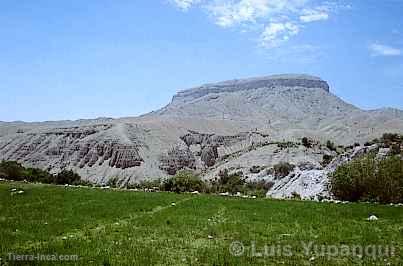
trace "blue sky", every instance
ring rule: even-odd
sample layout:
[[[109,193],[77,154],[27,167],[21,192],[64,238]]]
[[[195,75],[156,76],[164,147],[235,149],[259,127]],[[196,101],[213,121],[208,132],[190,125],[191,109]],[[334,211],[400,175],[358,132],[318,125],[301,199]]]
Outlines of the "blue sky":
[[[128,1],[79,0],[64,1],[26,0],[14,1],[2,0],[0,7],[0,121],[37,121],[86,118],[134,116],[157,109],[167,104],[176,91],[204,83],[229,79],[283,73],[305,73],[319,76],[328,81],[333,92],[344,99],[360,107],[369,109],[387,106],[403,109],[403,0],[326,0],[178,0]]]

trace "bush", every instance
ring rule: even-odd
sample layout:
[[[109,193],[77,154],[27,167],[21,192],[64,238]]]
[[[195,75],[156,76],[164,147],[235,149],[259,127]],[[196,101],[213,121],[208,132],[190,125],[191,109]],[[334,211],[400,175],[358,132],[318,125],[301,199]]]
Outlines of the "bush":
[[[49,172],[36,168],[28,168],[26,169],[25,170],[25,175],[24,175],[27,181],[31,182],[48,183],[52,183],[54,180],[54,176],[49,173]]]
[[[157,190],[164,190],[163,183],[160,178],[155,180],[146,180],[142,181],[134,186],[136,188],[142,189]],[[171,191],[169,190],[168,190],[166,191]]]
[[[330,164],[330,163],[333,159],[334,157],[330,155],[326,154],[323,156],[323,159],[321,164],[322,166],[326,166]]]
[[[30,182],[35,182],[51,184],[69,184],[73,185],[84,184],[89,184],[82,181],[80,176],[72,171],[65,170],[55,176],[44,170],[36,168],[27,168],[23,167],[20,163],[13,161],[2,161],[0,164],[0,178],[11,180],[19,181],[26,180]]]
[[[116,188],[120,185],[118,183],[119,179],[117,177],[113,177],[111,178],[107,181],[106,185],[112,188]]]
[[[81,180],[81,177],[76,173],[71,170],[63,170],[63,171],[56,175],[53,182],[55,184],[63,185],[65,184],[76,185],[80,184]]]
[[[361,158],[356,159],[348,163],[337,168],[331,177],[331,191],[336,198],[349,201],[361,201],[359,200],[374,201],[384,203],[392,203],[403,202],[403,160],[397,156],[392,156],[380,161],[373,155],[368,155]]]
[[[276,178],[283,178],[289,175],[291,171],[293,171],[295,167],[295,166],[287,162],[281,162],[273,166],[274,170],[274,174]]]
[[[12,180],[19,181],[24,179],[25,172],[25,168],[19,163],[14,161],[2,161],[0,164],[0,171],[2,178]]]
[[[311,142],[307,137],[303,137],[302,140],[302,145],[306,147],[306,148],[310,148],[312,147],[312,143]]]
[[[291,199],[296,200],[301,200],[302,198],[300,194],[294,191],[293,193],[292,191],[291,198]]]
[[[397,155],[401,154],[402,151],[401,150],[400,144],[394,144],[390,146],[392,156],[393,155]]]
[[[165,180],[164,181],[162,185],[163,190],[168,191],[176,192],[179,193],[184,192],[201,191],[205,191],[206,187],[205,183],[201,180],[199,176],[195,175],[193,172],[185,170],[179,172],[174,176]]]
[[[7,179],[8,177],[4,172],[0,172],[0,179]]]
[[[249,195],[254,195],[261,198],[265,197],[267,192],[273,187],[275,183],[273,182],[267,182],[263,180],[259,181],[246,182],[245,185],[244,193],[248,194]]]
[[[326,144],[326,146],[329,150],[334,151],[336,151],[336,147],[334,143],[332,141],[328,140]]]
[[[392,133],[386,133],[382,135],[381,142],[388,146],[389,146],[393,143],[402,143],[403,141],[403,136],[398,135],[400,134]]]
[[[246,191],[244,186],[246,182],[243,178],[243,174],[244,173],[240,172],[229,174],[227,169],[219,171],[219,178],[213,181],[211,185],[212,189],[211,187],[212,192],[226,192],[233,193],[242,192]]]

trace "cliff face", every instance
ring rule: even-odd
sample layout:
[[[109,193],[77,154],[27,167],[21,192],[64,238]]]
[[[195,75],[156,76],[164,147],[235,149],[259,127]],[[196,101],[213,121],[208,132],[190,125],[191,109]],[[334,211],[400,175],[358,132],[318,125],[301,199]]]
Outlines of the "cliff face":
[[[91,126],[60,128],[54,128],[46,130],[36,131],[30,131],[26,133],[22,131],[17,132],[15,136],[7,140],[3,139],[0,145],[1,154],[0,159],[21,161],[33,166],[50,169],[56,172],[66,168],[96,168],[105,164],[109,167],[119,169],[124,169],[138,167],[144,162],[138,151],[142,144],[138,140],[133,139],[129,142],[122,141],[119,135],[107,137],[105,133],[111,130],[114,126],[109,124]]]
[[[193,169],[203,173],[205,178],[214,178],[219,170],[228,169],[247,171],[252,166],[270,167],[280,161],[289,161],[297,165],[308,162],[317,166],[324,155],[330,153],[326,149],[306,150],[297,147],[284,149],[276,147],[278,142],[292,141],[296,143],[306,136],[323,143],[329,139],[339,144],[348,144],[365,141],[378,137],[385,132],[403,132],[403,111],[388,109],[364,111],[345,102],[330,92],[328,83],[316,77],[304,75],[279,75],[272,76],[228,81],[205,85],[177,93],[170,104],[158,111],[138,117],[115,119],[102,118],[91,120],[44,122],[45,123],[0,123],[0,160],[16,160],[28,165],[42,168],[57,172],[63,169],[73,169],[86,179],[100,183],[106,182],[109,178],[118,177],[122,183],[165,177],[173,174],[182,169]]]

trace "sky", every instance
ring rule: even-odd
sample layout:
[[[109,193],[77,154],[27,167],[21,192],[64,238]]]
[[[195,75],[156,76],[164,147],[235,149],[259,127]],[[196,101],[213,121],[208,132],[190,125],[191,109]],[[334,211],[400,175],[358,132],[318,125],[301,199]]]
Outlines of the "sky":
[[[140,115],[165,106],[177,91],[206,83],[231,79],[286,73],[304,73],[318,76],[329,82],[331,91],[346,101],[365,109],[385,107],[403,108],[403,0],[160,0],[85,0],[54,1],[50,0],[1,0],[0,8],[0,121],[30,121],[69,120],[102,117],[123,117]]]

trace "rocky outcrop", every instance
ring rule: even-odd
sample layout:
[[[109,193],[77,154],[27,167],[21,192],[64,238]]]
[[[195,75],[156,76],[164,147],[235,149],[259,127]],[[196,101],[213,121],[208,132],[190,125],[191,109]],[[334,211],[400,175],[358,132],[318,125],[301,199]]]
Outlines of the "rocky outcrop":
[[[193,147],[193,149],[199,149],[196,155],[199,156],[204,163],[206,167],[213,167],[219,157],[218,148],[221,146],[228,146],[232,143],[235,143],[246,139],[244,136],[221,136],[213,134],[204,134],[193,131],[189,131],[189,133],[181,137],[183,141],[189,148]]]
[[[251,149],[256,146],[264,145],[269,141],[269,136],[257,132],[241,133],[234,135],[221,135],[202,133],[195,131],[189,130],[188,133],[180,137],[182,143],[178,144],[160,157],[160,169],[171,175],[175,174],[179,170],[188,168],[193,169],[206,170],[230,155],[249,151]]]
[[[188,147],[176,146],[170,150],[165,154],[161,155],[160,162],[160,169],[164,171],[170,175],[175,175],[179,171],[185,169],[191,169],[196,170],[196,161],[195,157]]]
[[[379,145],[376,144],[368,147],[356,147],[350,151],[338,156],[328,165],[324,168],[317,165],[302,163],[292,172],[284,178],[277,180],[270,176],[266,178],[275,181],[275,185],[268,191],[267,196],[275,198],[291,198],[295,195],[299,195],[302,199],[319,200],[326,198],[331,198],[332,196],[329,191],[330,190],[329,177],[336,170],[338,166],[342,165],[352,160],[361,156],[380,149]]]
[[[82,168],[87,166],[92,167],[106,163],[111,167],[123,169],[140,166],[143,161],[139,153],[139,143],[135,144],[126,144],[122,143],[117,139],[112,139],[92,138],[91,136],[104,132],[112,128],[112,125],[100,125],[96,126],[79,128],[75,127],[69,128],[57,128],[36,133],[19,134],[18,136],[1,145],[2,154],[1,158],[5,160],[14,160],[23,162],[32,165],[38,165],[44,167],[62,169],[72,167],[77,167]]]
[[[299,195],[302,199],[315,200],[326,198],[331,198],[328,189],[328,175],[329,173],[325,170],[319,170],[315,169],[311,170],[304,170],[296,169],[295,171],[287,176],[276,182],[274,186],[268,191],[267,196],[274,198],[291,198],[295,195]]]

